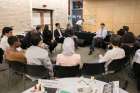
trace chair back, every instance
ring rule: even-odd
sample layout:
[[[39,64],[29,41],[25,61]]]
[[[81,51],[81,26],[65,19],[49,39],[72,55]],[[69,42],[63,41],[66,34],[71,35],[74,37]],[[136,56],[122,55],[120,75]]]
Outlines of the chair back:
[[[136,77],[140,78],[140,64],[139,64],[135,62],[134,62],[133,66],[133,70],[135,74]]]
[[[85,75],[91,75],[89,76],[100,74],[105,73],[105,66],[104,68],[105,63],[84,63],[82,69],[82,74]]]
[[[4,62],[3,61],[3,58],[4,52],[2,48],[0,48],[0,63]]]
[[[124,49],[126,57],[129,59],[132,57],[133,57],[133,56],[135,53],[135,48],[132,46],[131,48],[129,45],[123,44],[121,47]]]
[[[7,61],[6,59],[7,64],[8,62],[9,68],[10,68],[16,72],[25,73],[26,73],[26,68],[25,70],[26,64],[16,61]]]
[[[75,66],[63,66],[55,65],[54,68],[54,73],[55,77],[63,78],[66,77],[74,77],[79,75],[80,73],[80,69],[79,68],[80,66],[79,65]]]
[[[123,68],[124,68],[128,61],[126,57],[125,58],[113,60],[109,65],[108,67],[108,71],[113,71],[117,72],[121,70]]]
[[[32,76],[32,77],[41,78],[51,78],[49,76],[49,72],[47,68],[46,68],[42,65],[28,65],[27,63],[26,68],[26,74]]]

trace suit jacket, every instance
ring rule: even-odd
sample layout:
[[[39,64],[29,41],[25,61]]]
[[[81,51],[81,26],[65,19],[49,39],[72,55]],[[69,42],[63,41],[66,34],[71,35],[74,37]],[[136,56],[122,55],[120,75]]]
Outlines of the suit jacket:
[[[60,35],[58,30],[56,28],[54,31],[54,35],[55,39],[59,39]],[[63,34],[61,30],[62,35],[63,37]]]

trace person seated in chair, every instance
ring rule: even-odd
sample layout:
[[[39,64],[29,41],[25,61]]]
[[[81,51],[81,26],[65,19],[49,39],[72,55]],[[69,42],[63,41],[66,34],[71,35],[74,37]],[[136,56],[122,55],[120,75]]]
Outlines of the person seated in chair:
[[[43,42],[41,38],[39,33],[32,33],[31,38],[31,42],[32,46],[30,46],[27,50],[25,54],[27,60],[27,64],[32,65],[43,65],[45,67],[49,70],[49,73],[50,77],[53,77],[53,69],[52,64],[48,55],[48,51],[42,48],[42,44]]]
[[[140,47],[136,52],[134,57],[133,60],[133,69],[136,77],[137,83],[137,88],[139,92],[140,90],[140,69],[139,71],[140,65]]]
[[[71,25],[69,24],[67,24],[67,26],[65,30],[65,37],[71,37],[74,41],[76,50],[78,47],[78,43],[77,45],[78,41],[78,37],[74,34],[74,31]]]
[[[129,32],[129,26],[125,26],[127,25],[123,26],[123,31],[124,29],[125,34]]]
[[[134,54],[134,50],[135,52],[134,48],[134,44],[136,40],[135,36],[132,32],[128,32],[124,34],[121,38],[121,46],[125,51],[127,57],[129,60],[131,56],[132,57]]]
[[[98,43],[99,44],[103,44],[104,40],[105,39],[107,35],[107,30],[108,32],[107,28],[106,28],[104,23],[102,23],[101,22],[99,31],[97,31],[95,36],[94,37],[92,41],[92,43],[90,47],[90,50],[89,55],[91,55],[94,50],[96,44]]]
[[[64,38],[63,32],[62,32],[60,27],[60,23],[57,23],[55,24],[56,28],[54,31],[54,36],[55,40],[59,43],[63,43],[65,36]]]
[[[0,44],[0,46],[3,50],[4,52],[8,47],[9,49],[9,45],[7,40],[9,39],[7,38],[13,35],[12,33],[13,29],[12,27],[4,27],[2,31],[1,39]]]
[[[42,35],[41,31],[42,33],[42,29],[41,25],[37,25],[36,28],[36,32],[37,32],[41,35]]]
[[[134,57],[133,58],[133,62],[140,64],[140,47],[136,52]]]
[[[123,29],[121,29],[117,31],[117,35],[123,36],[125,34],[125,30]]]
[[[80,54],[76,54],[75,51],[74,42],[72,38],[68,37],[64,40],[63,47],[63,52],[62,53],[57,55],[56,60],[56,65],[65,66],[75,66],[80,64],[81,62],[81,58]]]
[[[43,32],[43,42],[49,46],[49,49],[51,53],[52,53],[52,52],[57,45],[57,43],[54,39],[53,41],[53,33],[49,30],[49,26],[47,25],[45,25]]]
[[[30,29],[32,30],[27,31],[24,37],[21,41],[21,48],[23,49],[27,49],[28,48],[32,45],[31,42],[31,35],[37,31],[34,29]]]
[[[121,39],[121,43],[129,45],[132,45],[135,41],[136,40],[135,36],[132,32],[128,32],[122,36]]]
[[[17,48],[19,48],[21,44],[20,43],[19,39],[15,36],[10,36],[8,39],[8,43],[10,46],[10,47],[6,49],[5,54],[5,59],[9,61],[16,61],[26,63],[26,59],[23,51],[18,51]]]
[[[125,57],[125,53],[124,49],[120,48],[120,36],[116,35],[112,35],[110,40],[112,48],[113,49],[108,50],[104,55],[99,55],[99,62],[106,62],[105,66],[107,69],[107,67],[112,61],[117,59],[121,59]]]
[[[136,38],[136,40],[134,44],[135,51],[137,51],[140,47],[140,36],[139,34]]]

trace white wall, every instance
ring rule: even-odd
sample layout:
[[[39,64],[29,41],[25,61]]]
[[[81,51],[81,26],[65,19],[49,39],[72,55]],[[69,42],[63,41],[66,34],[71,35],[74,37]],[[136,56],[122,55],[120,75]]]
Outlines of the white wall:
[[[0,0],[0,33],[2,29],[5,26],[14,26],[14,33],[19,34],[25,31],[30,30],[33,24],[32,23],[33,19],[32,8],[42,8],[42,5],[46,4],[48,6],[45,8],[49,9],[53,9],[54,11],[54,25],[56,22],[60,22],[62,27],[65,28],[66,25],[68,21],[68,0]]]
[[[45,8],[49,9],[53,9],[54,11],[54,17],[53,15],[54,21],[54,25],[57,21],[58,22],[61,24],[61,27],[65,28],[67,23],[68,23],[68,0],[32,0],[32,7],[35,8],[43,8],[42,5],[47,5],[47,7]]]
[[[22,33],[22,32],[30,29],[31,25],[31,0],[0,0],[0,33],[2,29],[5,26],[14,26],[14,33]]]

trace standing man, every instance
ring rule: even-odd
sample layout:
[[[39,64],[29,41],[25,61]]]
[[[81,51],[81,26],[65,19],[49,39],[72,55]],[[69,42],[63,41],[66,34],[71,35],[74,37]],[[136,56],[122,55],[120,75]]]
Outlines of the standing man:
[[[83,26],[82,28],[84,20],[85,19],[81,19],[76,22],[76,28],[78,29],[75,29],[79,32],[83,31]]]
[[[99,44],[103,44],[104,40],[105,39],[107,35],[107,30],[108,32],[107,28],[106,28],[104,23],[101,23],[100,25],[100,29],[96,32],[96,36],[93,38],[92,43],[90,47],[90,50],[89,55],[91,55],[94,50],[96,44],[98,43]]]

